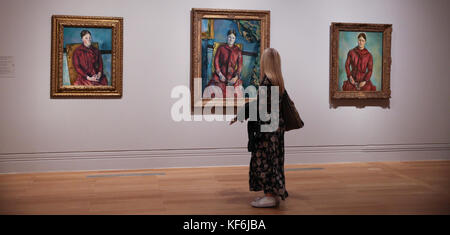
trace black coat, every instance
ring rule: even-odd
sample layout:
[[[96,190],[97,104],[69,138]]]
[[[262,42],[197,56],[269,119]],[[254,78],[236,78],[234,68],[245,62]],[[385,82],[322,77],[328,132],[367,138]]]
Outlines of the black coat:
[[[248,121],[247,124],[248,141],[248,145],[247,146],[248,152],[252,152],[254,149],[254,143],[256,140],[256,136],[259,131],[260,133],[260,128],[261,126],[259,122],[255,121]]]
[[[260,132],[262,123],[260,120],[259,113],[259,93],[256,101],[252,101],[252,102],[256,102],[257,116],[257,120],[249,120],[247,123],[248,143],[247,148],[249,152],[253,152],[252,151],[254,147],[254,142],[257,141],[257,136]],[[243,121],[243,120],[247,120],[249,117],[249,112],[250,102],[247,102],[238,112],[238,120]],[[267,108],[269,113],[271,112],[270,97],[268,97],[268,104]],[[271,82],[265,76],[263,80],[267,79],[266,84],[268,83],[271,87]],[[270,90],[270,87],[267,88]],[[280,114],[281,116],[281,111]]]
[[[258,117],[257,120],[249,120],[247,123],[248,143],[247,148],[249,152],[252,152],[257,133],[260,132],[261,123],[258,121],[259,119]],[[248,102],[238,111],[238,115],[237,116],[238,120],[243,121],[248,119],[249,117],[249,110],[250,102]],[[257,112],[259,118],[259,109]],[[255,102],[257,101],[252,101]]]

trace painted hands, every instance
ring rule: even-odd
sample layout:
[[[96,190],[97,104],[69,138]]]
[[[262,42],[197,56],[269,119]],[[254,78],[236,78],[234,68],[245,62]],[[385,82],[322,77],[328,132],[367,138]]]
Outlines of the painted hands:
[[[90,77],[91,76],[87,76],[87,80],[92,81],[98,82],[100,80],[102,73],[100,72],[97,73],[99,74],[96,74]]]
[[[233,78],[229,81],[228,80],[228,85],[234,85],[238,79],[238,76],[236,76]]]
[[[224,82],[226,81],[226,79],[222,73],[220,71],[218,74],[221,81]]]

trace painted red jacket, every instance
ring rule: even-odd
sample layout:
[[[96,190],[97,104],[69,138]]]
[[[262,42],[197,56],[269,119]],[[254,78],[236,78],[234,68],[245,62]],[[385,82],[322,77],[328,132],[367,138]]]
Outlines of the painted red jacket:
[[[78,76],[73,85],[87,85],[85,86],[94,85],[107,85],[107,79],[103,72],[103,64],[102,57],[100,52],[97,48],[93,46],[87,47],[82,44],[74,50],[73,57],[73,64],[78,74]],[[98,73],[98,71],[102,73],[101,77],[98,82],[92,81],[87,80],[87,76],[92,76]]]
[[[214,60],[214,65],[215,69],[214,78],[216,81],[220,80],[218,73],[220,70],[227,80],[231,79],[237,75],[240,79],[240,75],[243,65],[242,52],[238,46],[234,45],[230,48],[227,43],[218,47]]]
[[[366,81],[366,85],[360,89],[366,91],[375,91],[376,87],[371,83],[370,79],[372,74],[373,66],[373,58],[370,52],[366,48],[360,50],[357,46],[348,52],[347,59],[345,64],[345,68],[348,80],[349,81],[344,81],[343,90],[346,91],[356,90],[355,86],[349,82],[351,75],[356,83]]]
[[[349,79],[351,74],[353,78],[356,82],[369,81],[372,74],[373,64],[373,59],[371,53],[365,48],[361,51],[357,46],[355,48],[349,51],[345,65],[346,72]]]
[[[238,46],[234,45],[231,48],[228,44],[224,44],[218,47],[214,59],[213,64],[215,71],[212,78],[209,82],[207,86],[213,85],[219,87],[222,91],[222,97],[227,97],[226,92],[226,86],[233,86],[235,89],[235,97],[243,97],[243,91],[239,88],[242,86],[241,73],[243,65],[242,51]],[[221,81],[219,75],[219,71],[223,74],[226,79],[225,83]],[[238,78],[233,85],[229,85],[228,82],[237,76]],[[216,97],[213,93],[211,96],[212,98]]]

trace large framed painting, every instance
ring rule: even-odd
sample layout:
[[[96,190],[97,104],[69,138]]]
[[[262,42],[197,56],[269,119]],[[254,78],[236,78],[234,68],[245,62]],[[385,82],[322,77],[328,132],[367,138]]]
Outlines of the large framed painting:
[[[391,58],[391,42],[392,24],[371,24],[349,23],[332,23],[331,30],[330,89],[330,99],[388,99],[391,97],[390,83]]]
[[[123,39],[123,18],[117,17],[70,16],[62,15],[52,15],[52,45],[51,68],[51,98],[63,97],[82,98],[102,97],[119,98],[122,96],[122,61]]]
[[[270,44],[270,11],[250,10],[210,9],[195,9],[191,10],[191,78],[190,82],[191,96],[191,111],[202,110],[206,107],[211,107],[212,112],[217,114],[217,108],[224,110],[235,110],[240,106],[256,98],[256,91],[258,87],[260,78],[260,61],[262,53]],[[256,89],[246,89],[250,87]]]

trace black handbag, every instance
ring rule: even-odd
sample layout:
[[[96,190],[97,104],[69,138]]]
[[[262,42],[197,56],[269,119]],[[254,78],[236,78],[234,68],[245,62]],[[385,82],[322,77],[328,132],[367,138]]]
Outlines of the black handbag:
[[[286,90],[285,91],[282,98],[281,105],[281,114],[285,122],[285,131],[291,131],[289,130],[299,129],[303,127],[304,123],[299,114],[296,108],[294,103],[290,98]]]

